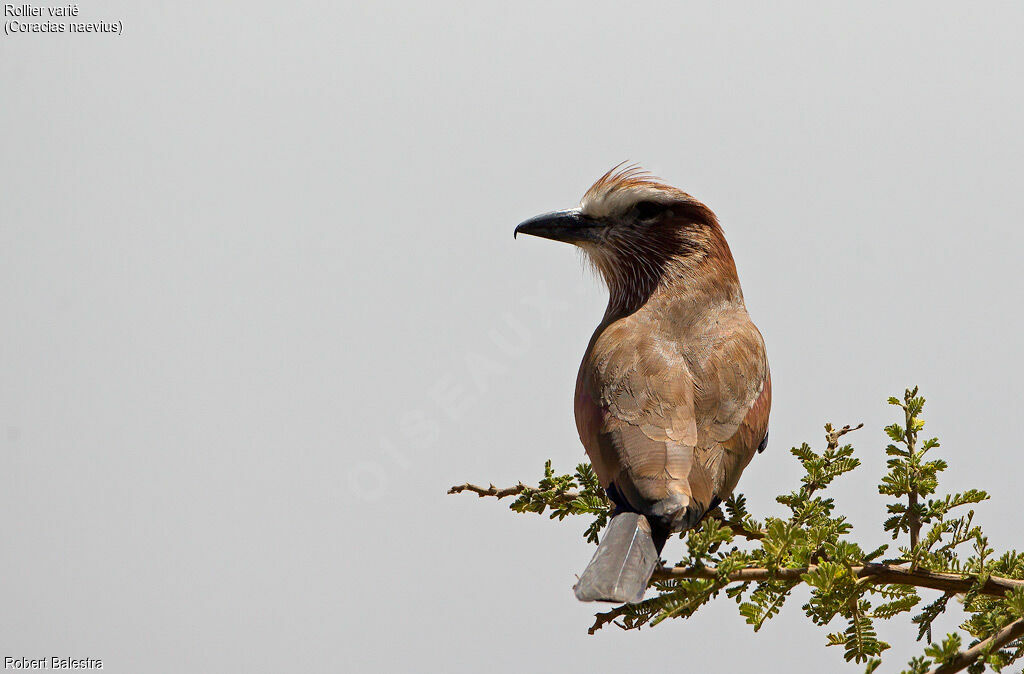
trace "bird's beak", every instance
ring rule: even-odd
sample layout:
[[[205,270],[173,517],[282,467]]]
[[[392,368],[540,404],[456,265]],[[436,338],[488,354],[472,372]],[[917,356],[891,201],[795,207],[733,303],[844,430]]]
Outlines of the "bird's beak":
[[[544,214],[529,219],[519,224],[514,231],[514,237],[521,233],[559,241],[577,244],[585,242],[597,241],[599,232],[604,228],[604,223],[584,215],[577,209],[571,209]]]

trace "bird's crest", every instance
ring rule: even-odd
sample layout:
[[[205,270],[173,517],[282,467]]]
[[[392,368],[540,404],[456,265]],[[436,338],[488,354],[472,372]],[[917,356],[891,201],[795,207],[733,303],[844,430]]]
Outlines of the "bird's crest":
[[[667,185],[637,164],[622,162],[611,169],[602,176],[587,190],[580,204],[581,210],[587,215],[594,217],[606,217],[624,212],[639,201],[646,200],[663,201],[668,199],[677,200],[688,200],[692,197],[677,189]]]

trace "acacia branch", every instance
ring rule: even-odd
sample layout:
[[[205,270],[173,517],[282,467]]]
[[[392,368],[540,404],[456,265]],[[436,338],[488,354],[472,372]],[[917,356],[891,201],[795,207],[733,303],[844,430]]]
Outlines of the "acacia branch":
[[[913,569],[908,565],[895,565],[871,563],[850,568],[855,577],[868,579],[875,583],[886,584],[909,585],[960,594],[965,593],[974,587],[976,582],[972,576]],[[807,567],[778,569],[756,568],[739,569],[725,576],[729,583],[774,580],[801,580],[802,575],[814,571],[817,565]],[[716,569],[712,567],[696,568],[659,568],[653,575],[653,580],[688,579],[714,579],[719,577]],[[980,590],[981,594],[1002,598],[1008,590],[1024,587],[1024,580],[1013,579],[990,575]]]
[[[961,671],[986,654],[1000,649],[1012,641],[1024,636],[1024,617],[1011,623],[995,634],[977,644],[969,649],[960,652],[948,662],[932,670],[929,674],[949,674]]]
[[[970,576],[914,569],[907,565],[896,565],[870,563],[850,568],[855,577],[868,579],[873,583],[916,586],[956,594],[966,593],[975,586],[975,579]],[[776,580],[801,582],[803,574],[814,571],[817,564],[801,568],[786,568],[773,570],[759,567],[740,569],[730,573],[715,588],[720,589],[728,584]],[[1024,635],[1024,619],[1012,624],[990,639],[958,655],[954,662],[964,662],[958,669],[937,669],[929,674],[943,674],[960,671],[979,657],[989,641],[995,641],[994,649],[998,649],[1011,641]],[[681,579],[721,580],[715,567],[690,568],[674,567],[656,569],[651,581]],[[981,594],[1002,598],[1008,590],[1024,587],[1024,580],[990,576],[980,590]],[[608,623],[612,623],[630,610],[631,605],[626,604],[605,612],[595,614],[595,621],[588,631],[591,635]],[[1015,625],[1015,631],[1009,631]]]
[[[811,588],[833,615],[840,614],[853,624],[845,633],[829,635],[829,644],[845,643],[847,659],[870,659],[872,669],[881,662],[870,658],[886,648],[869,628],[872,619],[889,617],[921,601],[912,588],[935,590],[943,594],[914,619],[931,641],[931,622],[946,610],[947,599],[959,595],[969,615],[981,615],[987,624],[1009,623],[962,652],[959,638],[912,661],[912,668],[933,667],[929,674],[941,674],[1008,664],[1024,655],[1024,620],[1015,601],[1024,590],[1024,579],[988,575],[996,566],[1016,568],[1024,555],[1009,552],[1007,564],[988,564],[987,540],[972,523],[973,512],[957,520],[941,523],[949,509],[987,497],[976,489],[924,505],[924,498],[937,490],[937,474],[946,468],[945,462],[924,462],[923,456],[938,440],[919,441],[924,401],[915,389],[907,389],[902,403],[894,396],[889,403],[903,407],[905,428],[895,423],[885,429],[895,444],[888,447],[890,472],[883,477],[878,491],[895,496],[898,504],[889,506],[889,512],[903,515],[886,521],[885,528],[909,533],[910,559],[893,559],[839,566],[823,561],[827,542],[839,544],[845,519],[832,516],[833,501],[811,498],[829,486],[834,477],[859,465],[850,445],[839,447],[844,437],[864,425],[836,427],[826,423],[826,451],[819,455],[807,445],[792,449],[806,471],[799,489],[776,499],[794,512],[785,526],[807,532],[807,539],[789,536],[776,540],[750,518],[739,496],[728,520],[721,507],[703,514],[717,524],[692,535],[689,565],[655,569],[651,582],[655,595],[638,603],[617,605],[595,615],[590,635],[610,623],[627,630],[657,624],[668,618],[688,617],[731,585],[730,597],[740,600],[753,582],[759,587],[739,609],[756,630],[776,612],[794,587],[817,582],[818,575],[842,582]],[[551,507],[553,519],[576,513],[596,516],[585,535],[591,541],[616,511],[589,470],[581,464],[575,475],[554,475],[549,460],[545,465],[545,478],[536,486],[484,487],[467,483],[449,488],[449,493],[471,492],[480,497],[514,497],[513,511],[541,513]],[[765,551],[718,553],[720,544],[737,537],[764,542]],[[873,616],[860,599],[868,589],[897,599]],[[979,554],[963,565],[953,548],[974,539]],[[937,560],[935,572],[918,566],[923,555],[926,562],[947,555],[949,563]],[[810,604],[803,607],[815,623],[822,612]],[[937,519],[940,523],[922,540],[923,529]],[[736,568],[744,560],[752,567]],[[974,619],[961,627],[969,631]],[[734,536],[720,534],[727,528]],[[933,545],[942,545],[929,555]]]

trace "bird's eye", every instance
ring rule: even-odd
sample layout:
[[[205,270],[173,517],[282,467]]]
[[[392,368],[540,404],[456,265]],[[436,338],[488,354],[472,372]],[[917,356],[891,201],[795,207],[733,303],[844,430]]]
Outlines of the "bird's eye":
[[[642,201],[635,204],[634,209],[639,220],[647,220],[656,217],[666,210],[666,205],[652,201]]]

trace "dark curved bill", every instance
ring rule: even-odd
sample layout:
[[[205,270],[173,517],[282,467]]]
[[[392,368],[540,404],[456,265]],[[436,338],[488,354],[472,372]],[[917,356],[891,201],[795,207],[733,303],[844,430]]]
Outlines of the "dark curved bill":
[[[529,219],[519,224],[514,231],[514,237],[521,233],[544,238],[571,243],[577,243],[597,240],[598,232],[605,226],[599,221],[585,216],[577,209],[572,209],[544,214]]]

